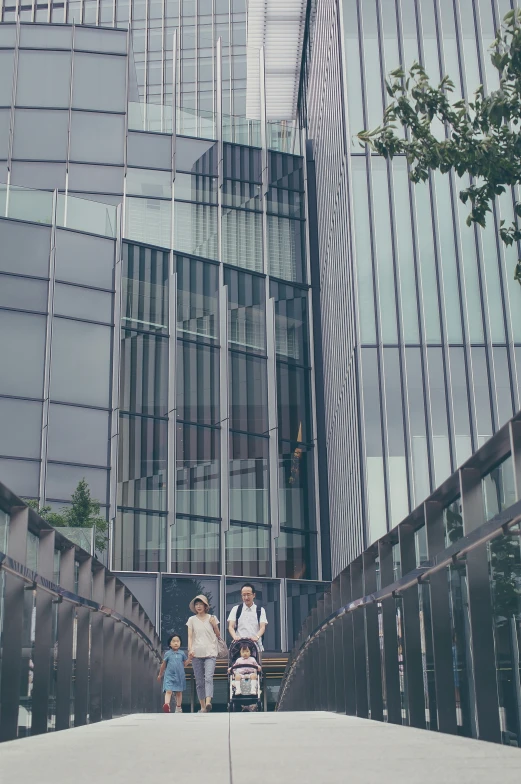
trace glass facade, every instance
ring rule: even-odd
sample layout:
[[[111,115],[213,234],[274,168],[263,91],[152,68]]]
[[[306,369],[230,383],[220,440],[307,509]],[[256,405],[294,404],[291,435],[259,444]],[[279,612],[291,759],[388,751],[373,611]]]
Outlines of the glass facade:
[[[335,574],[371,543],[395,526],[519,409],[518,332],[515,315],[521,293],[510,272],[518,249],[507,249],[496,239],[499,221],[513,218],[511,193],[499,198],[485,230],[466,227],[467,209],[457,196],[465,182],[452,175],[435,174],[418,186],[409,183],[407,160],[399,157],[389,162],[359,147],[357,132],[380,125],[388,98],[383,81],[392,69],[419,61],[435,84],[447,73],[456,84],[454,100],[469,97],[481,83],[487,93],[499,87],[488,51],[503,16],[512,8],[510,1],[473,0],[457,3],[434,0],[328,0],[312,3],[312,24],[305,57],[306,88],[300,111],[312,146],[316,180],[321,292],[321,319],[324,368],[333,569]]]

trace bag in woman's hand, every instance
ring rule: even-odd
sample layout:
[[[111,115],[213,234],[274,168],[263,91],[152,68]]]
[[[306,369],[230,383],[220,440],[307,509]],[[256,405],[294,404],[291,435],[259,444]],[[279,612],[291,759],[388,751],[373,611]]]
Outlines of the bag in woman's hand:
[[[228,657],[228,648],[225,642],[220,635],[221,634],[216,634],[217,650],[217,659],[224,659]],[[214,617],[215,620],[215,616]]]

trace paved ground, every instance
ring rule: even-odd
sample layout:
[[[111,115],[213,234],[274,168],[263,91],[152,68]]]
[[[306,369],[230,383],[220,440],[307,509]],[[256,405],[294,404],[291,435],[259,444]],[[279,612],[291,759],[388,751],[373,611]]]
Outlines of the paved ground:
[[[521,750],[444,735],[325,713],[312,713],[176,715],[137,715],[38,737],[0,744],[0,781],[49,784],[147,784],[151,782],[187,784],[413,784],[488,784],[495,780],[505,784],[521,784]]]

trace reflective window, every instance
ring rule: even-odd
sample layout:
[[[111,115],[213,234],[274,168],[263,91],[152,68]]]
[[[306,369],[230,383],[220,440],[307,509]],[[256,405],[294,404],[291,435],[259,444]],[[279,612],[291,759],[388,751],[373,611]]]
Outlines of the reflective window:
[[[174,577],[163,575],[161,581],[161,638],[165,646],[169,636],[175,632],[181,635],[182,643],[187,646],[187,635],[186,622],[192,614],[189,608],[190,601],[197,595],[201,593],[207,597],[210,605],[210,612],[219,614],[220,602],[220,579],[205,576],[189,577]],[[221,630],[226,627],[221,618]]]
[[[263,278],[225,268],[224,275],[224,283],[228,288],[228,338],[233,347],[241,348],[249,352],[266,353],[265,282]]]
[[[157,134],[135,133],[129,132],[127,143],[127,157],[129,166],[170,170],[172,163],[172,145],[170,136],[162,136]]]
[[[509,456],[486,475],[482,480],[483,490],[483,496],[486,520],[490,520],[496,515],[508,508],[516,502],[516,494],[513,465],[511,456]]]
[[[56,401],[79,403],[107,408],[109,406],[111,385],[111,350],[112,328],[103,326],[73,321],[69,319],[55,318],[53,328],[51,370],[51,398]]]
[[[305,259],[304,222],[268,215],[268,254],[270,274],[275,277],[290,281],[299,282],[305,282]]]
[[[8,159],[9,154],[10,124],[10,110],[0,110],[0,158]],[[2,173],[2,181],[6,183],[6,173]],[[5,169],[5,163],[1,168]],[[1,211],[4,212],[4,208],[3,205]]]
[[[177,514],[186,514],[204,517],[220,517],[220,507],[219,431],[214,429],[185,425],[177,425],[177,477],[176,510]]]
[[[407,473],[403,411],[403,399],[401,379],[399,349],[387,347],[383,349],[384,357],[384,381],[386,429],[388,456],[387,462],[391,523],[390,527],[397,525],[409,512]]]
[[[2,73],[2,79],[0,85],[0,105],[10,107],[12,102],[12,88],[14,59],[14,50],[6,50],[4,51],[0,51],[0,73]]]
[[[174,208],[174,246],[175,250],[211,259],[216,259],[218,255],[217,207],[185,202],[176,201]]]
[[[280,582],[276,580],[260,580],[254,579],[255,602],[265,609],[268,622],[263,639],[263,645],[266,651],[280,651]],[[241,603],[241,589],[245,578],[237,579],[226,578],[226,595],[225,599],[226,615],[227,617],[233,606]],[[251,579],[248,572],[244,572],[248,580]]]
[[[381,404],[380,399],[378,361],[376,349],[365,348],[362,352],[362,371],[365,439],[367,486],[367,496],[369,519],[370,541],[373,542],[380,538],[387,530],[385,498],[385,482],[381,425]]]
[[[263,272],[263,247],[262,216],[256,213],[240,210],[224,208],[222,225],[223,237],[223,261],[228,264],[259,272]]]
[[[218,267],[213,264],[177,256],[177,321],[178,331],[199,338],[216,338],[218,334]]]
[[[146,571],[164,571],[166,567],[166,529],[167,523],[166,516],[143,512],[123,511],[119,510],[114,527],[114,566],[115,570]]]
[[[81,162],[117,164],[123,165],[125,120],[123,116],[72,111],[71,125],[70,160]],[[103,144],[99,144],[99,139],[103,139]]]
[[[11,457],[40,458],[41,450],[42,403],[5,398],[0,398],[0,454]],[[2,479],[7,485],[6,480]]]
[[[119,456],[118,463],[118,506],[166,511],[167,495],[167,421],[150,417],[140,417],[121,414],[120,420]]]
[[[283,363],[277,363],[277,397],[279,428],[279,437],[286,440],[304,442],[311,440],[310,408],[310,378],[309,371]]]
[[[230,488],[229,492],[230,508],[230,519],[238,521],[265,524],[269,523],[268,461],[269,445],[269,439],[233,433],[230,437]]]
[[[219,408],[219,351],[211,347],[183,341],[178,341],[177,370],[177,418],[182,420],[200,424],[218,424],[220,419]]]
[[[122,321],[124,326],[131,327],[144,331],[160,333],[168,329],[168,254],[158,250],[145,248],[128,243],[124,243],[124,260],[122,290]]]
[[[177,172],[175,179],[175,198],[181,200],[203,202],[217,204],[217,179],[203,175],[187,174]]]
[[[278,357],[305,365],[309,365],[308,322],[308,308],[307,291],[271,281],[270,286],[270,296],[275,299],[275,328],[276,350]]]
[[[217,176],[217,156],[216,143],[212,141],[204,141],[196,139],[184,138],[183,137],[176,140],[176,170],[187,172]]]
[[[201,519],[178,517],[171,531],[172,553],[172,571],[189,573],[216,574],[220,572],[220,523]]]
[[[15,119],[13,153],[14,158],[29,160],[65,161],[67,157],[68,135],[68,111],[17,109],[15,113]],[[39,128],[46,128],[46,133],[38,133]]]
[[[127,194],[147,197],[172,199],[172,178],[170,172],[165,172],[152,170],[133,168],[128,168],[126,180],[127,190]]]
[[[74,406],[67,406],[51,404],[49,414],[48,437],[48,456],[50,460],[78,463],[96,466],[107,466],[109,459],[109,418],[106,412]]]
[[[13,492],[21,498],[38,498],[39,494],[39,483],[40,463],[37,461],[32,462],[20,460],[14,460],[0,459],[0,473],[2,477],[2,482]]]
[[[112,323],[112,294],[83,288],[78,286],[56,283],[54,307],[56,315],[63,315],[108,323]]]
[[[61,501],[69,501],[81,480],[85,479],[89,487],[92,498],[103,505],[107,505],[107,495],[109,472],[105,470],[53,463],[49,462],[47,467],[46,498]]]
[[[268,429],[267,390],[266,360],[256,357],[230,352],[230,425],[232,429],[261,434],[266,433]]]
[[[100,166],[76,164],[71,164],[69,168],[69,190],[73,191],[123,194],[123,168],[110,166]]]
[[[298,579],[316,579],[316,535],[297,532],[291,532],[282,530],[277,540],[276,554],[277,562],[277,576]]]
[[[42,277],[48,277],[49,271],[50,238],[51,234],[50,228],[33,225],[27,225],[5,221],[0,221],[0,243],[2,250],[0,257],[0,271],[31,275]]]
[[[75,50],[83,49],[87,51],[100,52],[113,52],[119,54],[125,54],[127,50],[127,36],[126,32],[95,28],[77,27],[75,31]],[[86,25],[86,20],[83,21]]]
[[[115,245],[113,241],[57,229],[56,235],[56,276],[57,280],[77,283],[107,289],[113,289],[113,280]]]
[[[166,417],[168,412],[168,339],[148,334],[136,333],[129,330],[122,330],[120,366],[120,410],[157,416]]]
[[[125,237],[129,239],[170,249],[171,241],[172,206],[170,201],[155,199],[126,197],[126,220]]]
[[[126,71],[127,63],[126,58],[99,54],[92,55],[80,53],[76,51],[74,55],[74,67],[72,105],[74,108],[105,111],[122,112],[126,110]]]
[[[0,340],[0,367],[9,369],[9,373],[2,372],[0,383],[0,394],[41,398],[43,390],[43,378],[45,343],[46,317],[0,310],[0,335],[9,335],[9,340]]]
[[[70,52],[53,52],[27,51],[21,50],[19,54],[18,67],[18,78],[16,100],[16,106],[60,108],[69,108],[70,98],[71,58]]]
[[[311,529],[315,528],[314,517],[315,502],[313,477],[314,473],[313,451],[300,444],[293,444],[284,442],[279,445],[279,512],[281,525],[296,529]]]
[[[287,603],[286,607],[287,617],[288,643],[288,650],[291,650],[299,635],[303,624],[307,618],[316,607],[319,600],[323,599],[326,590],[329,590],[329,585],[321,583],[298,582],[289,580],[286,585],[287,597]]]
[[[48,284],[44,281],[38,281],[33,279],[0,274],[0,307],[5,307],[32,311],[47,312]]]
[[[44,48],[55,49],[70,49],[72,45],[72,32],[71,28],[63,27],[57,27],[53,25],[43,25],[39,24],[38,26],[26,25],[22,25],[20,29],[20,45],[24,47],[44,49]],[[38,3],[38,8],[43,7]],[[39,19],[35,21],[43,21]]]

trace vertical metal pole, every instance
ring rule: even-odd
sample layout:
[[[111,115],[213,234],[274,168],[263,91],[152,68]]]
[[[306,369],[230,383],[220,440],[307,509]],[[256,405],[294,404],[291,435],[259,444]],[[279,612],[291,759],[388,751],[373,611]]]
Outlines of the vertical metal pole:
[[[145,644],[141,638],[139,638],[138,659],[139,663],[138,667],[139,675],[139,711],[144,713],[146,710],[146,665]],[[139,627],[143,632],[145,628],[144,617],[144,611],[140,606],[138,610],[139,618]]]
[[[118,205],[116,215],[117,237],[115,245],[114,288],[115,288],[114,299],[113,347],[112,358],[111,418],[110,453],[110,495],[109,518],[110,523],[109,530],[109,552],[108,561],[110,568],[114,568],[114,529],[116,525],[117,509],[118,469],[119,433],[120,366],[121,342],[121,312],[123,253],[122,237],[123,233],[123,215],[121,205]]]
[[[361,609],[357,609],[352,612],[353,619],[354,654],[355,672],[356,706],[356,716],[364,718],[368,718],[368,694],[367,681],[366,658],[365,623],[364,614]],[[351,576],[351,588],[353,601],[363,596],[363,562],[361,556],[352,563],[350,568]]]
[[[403,633],[405,652],[405,675],[407,686],[406,690],[409,710],[409,724],[414,727],[425,728],[425,701],[422,654],[418,586],[414,585],[403,592]],[[403,575],[413,570],[416,566],[415,533],[413,527],[403,522],[399,527],[399,535],[400,555]]]
[[[139,709],[139,687],[140,677],[138,665],[138,647],[139,639],[136,633],[132,631],[131,636],[131,649],[130,653],[131,665],[131,713],[137,713]],[[131,601],[131,614],[128,618],[137,626],[139,622],[138,603],[132,596]]]
[[[353,613],[347,613],[341,619],[344,671],[344,696],[345,710],[347,715],[356,715],[356,689],[355,666],[354,641]],[[344,607],[351,601],[352,597],[351,571],[350,567],[346,567],[340,574],[340,583],[341,603]]]
[[[74,723],[75,727],[87,724],[89,720],[89,683],[90,661],[90,627],[91,611],[85,607],[77,607],[76,612],[77,621],[76,640],[75,692]],[[79,567],[78,584],[78,594],[84,598],[91,599],[92,587],[92,566],[93,558],[89,557],[82,561]]]
[[[67,729],[71,724],[71,690],[73,670],[73,664],[72,660],[73,652],[74,606],[68,602],[60,602],[58,609],[58,646],[56,688],[56,730]],[[69,547],[61,551],[60,562],[60,583],[63,588],[70,591],[74,591],[75,547]]]
[[[320,703],[322,686],[318,640],[314,639],[310,644],[309,649],[309,660],[308,673],[310,681],[313,685],[312,694],[312,703],[310,706],[308,701],[307,707],[312,710],[316,710],[320,708]],[[318,626],[319,620],[319,609],[317,605],[312,611],[311,615],[310,634]],[[302,695],[302,699],[306,700],[306,696]]]
[[[334,672],[335,696],[333,710],[339,713],[345,713],[345,677],[342,626],[342,621],[337,619],[332,628],[332,646],[334,658]],[[332,603],[333,611],[337,611],[342,606],[341,591],[341,577],[339,574],[332,583]]]
[[[398,647],[396,617],[396,608],[394,596],[382,600],[382,614],[384,666],[387,710],[387,722],[397,724],[402,724],[402,715],[398,657]],[[379,550],[380,572],[382,589],[394,582],[393,561],[393,545],[391,541],[380,540],[378,544]]]
[[[466,553],[466,563],[471,640],[478,739],[501,743],[501,738],[493,626],[493,616],[487,548],[485,544]],[[481,475],[477,469],[466,468],[460,470],[460,482],[464,532],[466,535],[485,522]]]
[[[123,625],[123,648],[124,654],[121,662],[122,678],[122,699],[121,712],[123,716],[132,713],[132,641],[134,634],[128,626]],[[127,620],[132,621],[132,595],[128,589],[124,590],[124,615]]]
[[[370,716],[372,720],[383,721],[382,665],[381,660],[378,607],[375,601],[365,607],[365,621],[366,629],[369,699]],[[364,595],[369,595],[375,593],[377,589],[376,560],[378,553],[377,546],[374,546],[364,552],[363,557],[364,589]]]
[[[89,710],[90,724],[102,720],[102,701],[104,654],[104,618],[102,612],[96,612],[91,615],[91,623],[90,677],[89,686]],[[104,605],[105,593],[105,570],[94,561],[92,565],[97,567],[92,576],[92,599],[100,605]]]
[[[115,676],[116,664],[114,658],[114,649],[115,621],[111,616],[104,617],[104,638],[103,642],[104,650],[103,673],[102,708],[102,716],[103,720],[110,719],[113,717],[113,709],[115,684],[114,680]],[[112,576],[105,572],[105,596],[104,605],[113,610],[115,606],[115,577]]]
[[[123,669],[122,664],[125,657],[124,642],[124,634],[125,628],[122,622],[116,622],[114,628],[114,662],[115,664],[113,673],[114,681],[114,690],[113,713],[114,717],[122,716],[123,680]],[[116,584],[115,591],[115,611],[123,617],[125,612],[125,588],[123,584]]]
[[[317,675],[320,685],[318,702],[316,707],[320,710],[327,710],[327,689],[326,674],[328,670],[327,653],[327,649],[325,637],[325,633],[321,632],[318,636],[315,644],[317,648],[318,656],[318,662]],[[323,621],[325,617],[325,605],[326,599],[325,596],[317,602],[317,625],[319,626]]]
[[[49,700],[52,640],[52,595],[41,589],[37,589],[36,596],[35,639],[33,655],[33,662],[34,666],[33,675],[31,736],[47,732]],[[54,530],[40,531],[39,538],[38,561],[38,574],[52,582],[54,570],[54,550],[55,534]]]
[[[3,629],[2,643],[3,648],[0,672],[0,741],[11,740],[17,738],[22,656],[22,647],[25,583],[13,575],[6,573],[4,577]],[[28,522],[28,507],[17,507],[12,510],[9,523],[8,556],[25,565]]]
[[[456,702],[452,647],[452,634],[450,612],[449,587],[446,568],[430,574],[429,584],[436,698],[438,725],[438,731],[457,735]],[[443,521],[443,508],[441,503],[429,501],[424,504],[424,508],[429,560],[445,549],[445,535]]]

